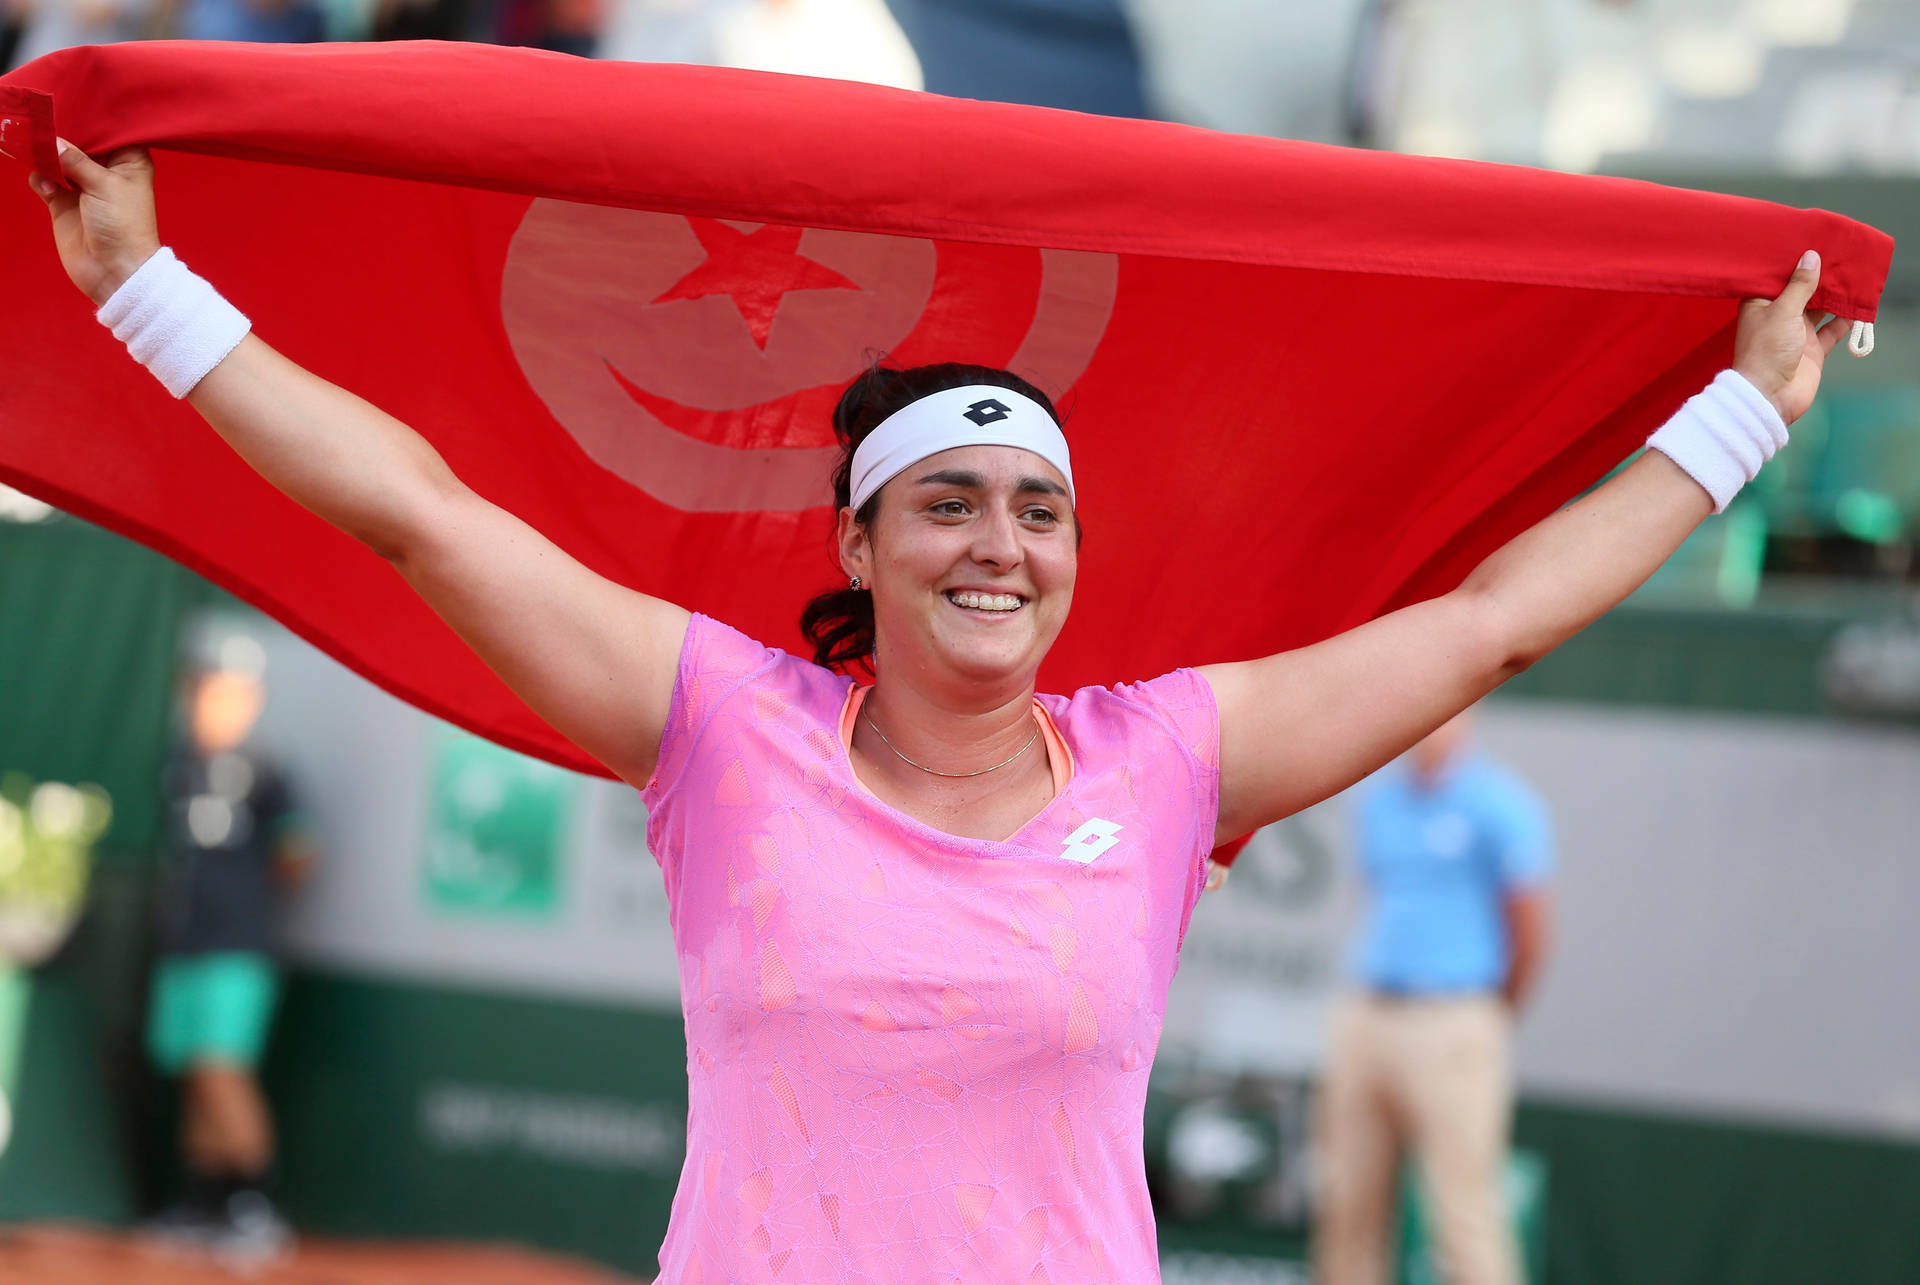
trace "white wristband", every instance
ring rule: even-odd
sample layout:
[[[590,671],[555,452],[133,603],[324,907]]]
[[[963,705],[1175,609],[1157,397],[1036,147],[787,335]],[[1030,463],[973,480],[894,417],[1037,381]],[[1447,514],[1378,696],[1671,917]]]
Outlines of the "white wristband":
[[[1770,401],[1737,371],[1725,370],[1649,438],[1646,445],[1666,455],[1711,495],[1716,513],[1723,511],[1736,493],[1789,438],[1786,425]]]
[[[135,271],[98,310],[96,317],[127,345],[132,356],[147,367],[176,399],[184,397],[250,332],[250,321],[163,246]]]

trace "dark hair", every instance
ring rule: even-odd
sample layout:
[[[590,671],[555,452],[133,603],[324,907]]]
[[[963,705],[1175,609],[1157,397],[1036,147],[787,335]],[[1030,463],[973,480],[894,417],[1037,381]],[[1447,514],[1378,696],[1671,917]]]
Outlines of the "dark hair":
[[[1062,419],[1048,395],[1026,380],[1003,369],[963,363],[946,363],[894,369],[875,362],[845,389],[833,413],[833,427],[843,452],[832,477],[836,511],[850,504],[850,480],[854,452],[862,441],[887,418],[910,404],[936,392],[977,384],[1008,388],[1036,401],[1059,423]],[[841,588],[825,591],[809,601],[800,617],[800,629],[813,648],[813,662],[823,666],[844,667],[869,661],[875,647],[873,602],[868,591]],[[864,527],[877,515],[882,487],[861,506],[854,519]]]

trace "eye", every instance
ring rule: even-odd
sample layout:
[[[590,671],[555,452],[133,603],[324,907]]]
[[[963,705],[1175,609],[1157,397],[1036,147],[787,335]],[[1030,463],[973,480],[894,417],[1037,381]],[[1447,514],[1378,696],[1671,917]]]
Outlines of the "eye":
[[[964,501],[957,499],[946,499],[935,503],[930,506],[930,511],[936,514],[944,516],[965,516],[969,509]]]
[[[1022,514],[1023,520],[1038,524],[1053,524],[1059,521],[1057,514],[1051,509],[1045,506],[1036,505],[1028,508]]]

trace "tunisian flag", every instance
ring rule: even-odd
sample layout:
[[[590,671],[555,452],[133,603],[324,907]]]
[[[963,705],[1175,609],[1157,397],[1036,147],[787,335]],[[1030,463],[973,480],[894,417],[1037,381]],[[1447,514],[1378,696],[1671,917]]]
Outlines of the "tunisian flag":
[[[1835,215],[1631,182],[1373,153],[769,74],[617,63],[471,45],[269,47],[136,43],[58,52],[0,79],[0,150],[52,177],[54,127],[94,156],[134,142],[156,148],[163,237],[251,317],[268,342],[421,430],[476,490],[516,512],[598,572],[796,649],[802,602],[838,580],[830,555],[830,405],[869,354],[1006,365],[1063,398],[1086,531],[1077,607],[1041,679],[1055,691],[1301,645],[1451,587],[1487,552],[1603,475],[1728,360],[1739,298],[1775,294],[1803,249],[1825,257],[1818,308],[1870,322],[1892,251],[1888,236]],[[39,201],[19,182],[0,191],[0,479],[158,548],[233,590],[400,697],[502,743],[578,768],[595,766],[519,703],[375,556],[276,494],[126,356],[61,275]]]

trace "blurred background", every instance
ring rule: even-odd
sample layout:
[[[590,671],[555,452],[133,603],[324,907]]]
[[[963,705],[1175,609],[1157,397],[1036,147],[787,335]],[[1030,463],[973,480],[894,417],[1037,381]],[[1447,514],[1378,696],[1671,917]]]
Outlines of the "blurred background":
[[[181,658],[239,637],[256,645],[269,697],[253,738],[294,781],[319,859],[284,907],[285,990],[262,1070],[280,1124],[279,1200],[303,1235],[510,1244],[571,1256],[581,1271],[648,1280],[681,1161],[686,1089],[675,964],[638,798],[473,740],[392,700],[180,567],[17,493],[0,492],[0,1224],[131,1224],[172,1197],[178,1105],[144,1053],[156,903],[174,844],[165,768],[180,730]],[[1479,738],[1538,788],[1558,830],[1555,949],[1517,1037],[1518,1109],[1509,1184],[1533,1282],[1920,1282],[1920,698],[1920,269],[1896,257],[1870,362],[1841,360],[1783,455],[1639,594],[1488,702]],[[1350,145],[1635,177],[1840,211],[1903,238],[1920,234],[1920,4],[1892,0],[0,0],[0,65],[70,44],[167,36],[263,40],[438,38],[518,43],[600,58],[707,62],[837,77]],[[1156,1069],[1147,1136],[1167,1282],[1302,1282],[1316,1171],[1308,1121],[1358,907],[1350,805],[1340,798],[1260,833],[1194,918]],[[1407,1226],[1403,1280],[1437,1279],[1418,1226]]]

